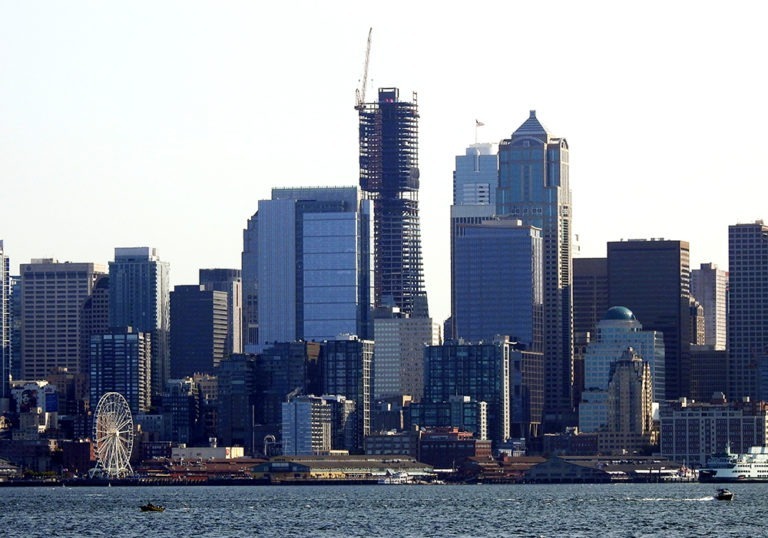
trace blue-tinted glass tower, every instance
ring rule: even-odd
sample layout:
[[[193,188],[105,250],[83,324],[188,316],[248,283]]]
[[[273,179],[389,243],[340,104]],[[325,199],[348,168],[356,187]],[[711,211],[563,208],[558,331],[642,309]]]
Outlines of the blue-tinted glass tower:
[[[543,245],[543,314],[545,381],[545,430],[558,431],[563,425],[574,424],[575,418],[572,396],[573,376],[573,345],[571,193],[569,185],[569,148],[566,139],[552,136],[537,119],[535,111],[531,111],[529,118],[508,138],[499,144],[499,182],[497,190],[497,214],[521,219],[524,223],[541,229]]]
[[[371,333],[372,283],[371,267],[372,219],[371,201],[362,199],[356,187],[273,189],[272,199],[259,201],[258,222],[257,271],[259,343],[290,342],[297,340],[318,341],[335,338],[340,334],[354,334],[367,339]]]
[[[169,263],[160,261],[155,249],[146,247],[115,248],[115,261],[109,262],[109,323],[112,328],[131,327],[139,332],[151,333],[151,386],[153,395],[161,395],[169,376],[170,362],[169,337],[170,323],[170,304]]]

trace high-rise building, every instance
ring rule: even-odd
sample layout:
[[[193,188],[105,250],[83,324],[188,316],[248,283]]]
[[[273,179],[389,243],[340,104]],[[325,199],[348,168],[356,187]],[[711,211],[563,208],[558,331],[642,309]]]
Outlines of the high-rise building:
[[[149,334],[139,332],[130,327],[114,328],[105,334],[91,336],[90,372],[90,401],[93,408],[104,393],[116,391],[125,397],[133,414],[148,412],[151,404],[150,384],[151,368],[151,346]]]
[[[574,328],[574,382],[573,393],[574,401],[577,405],[581,400],[581,395],[584,388],[584,359],[587,347],[595,334],[597,324],[610,306],[608,302],[608,291],[607,258],[573,258],[573,306]]]
[[[236,354],[222,361],[216,370],[218,385],[216,420],[216,429],[218,436],[219,444],[223,446],[244,446],[246,454],[254,454],[254,448],[261,445],[262,439],[256,439],[254,435],[254,423],[256,384],[256,357],[251,355]]]
[[[437,346],[426,346],[425,351],[425,387],[423,404],[449,402],[455,396],[466,396],[475,401],[487,403],[487,415],[488,437],[496,443],[507,441],[510,436],[510,354],[513,348],[508,339],[493,342],[475,344],[458,341],[449,341]]]
[[[13,379],[22,379],[21,370],[21,337],[22,333],[21,326],[22,322],[21,307],[21,296],[22,280],[20,275],[10,276],[10,322],[11,326],[10,333],[10,364],[10,372]]]
[[[91,293],[96,282],[106,269],[103,265],[91,263],[61,263],[53,259],[33,259],[29,264],[21,264],[21,304],[22,324],[21,373],[23,378],[29,380],[39,380],[61,367],[73,373],[84,372],[81,327],[82,306]]]
[[[727,310],[726,298],[728,283],[728,272],[718,269],[717,265],[710,263],[702,263],[699,269],[691,269],[691,293],[702,306],[704,313],[704,344],[712,347],[716,350],[726,350],[727,322],[726,316]]]
[[[610,304],[626,306],[641,321],[645,330],[663,332],[665,347],[665,399],[675,399],[688,395],[689,385],[691,331],[689,243],[684,241],[652,239],[609,242],[607,246],[607,258]]]
[[[321,376],[324,394],[338,395],[354,402],[354,412],[349,419],[354,432],[353,436],[354,442],[348,449],[358,452],[362,451],[364,437],[370,434],[372,395],[372,366],[374,350],[374,342],[369,340],[362,340],[351,336],[345,339],[340,335],[337,339],[325,341],[322,345],[323,351],[321,357]]]
[[[522,219],[523,223],[540,229],[543,243],[543,315],[545,378],[545,431],[559,431],[562,426],[575,422],[572,393],[573,377],[572,243],[572,212],[569,179],[569,147],[565,138],[553,137],[537,119],[535,111],[531,111],[529,118],[508,138],[499,144],[499,182],[496,194],[498,215]]]
[[[241,270],[237,269],[217,268],[213,269],[199,269],[199,283],[209,290],[227,292],[228,327],[224,351],[226,355],[243,352],[242,326],[243,328],[242,285]]]
[[[282,449],[283,455],[315,455],[326,453],[331,450],[332,431],[331,414],[331,407],[323,398],[312,395],[302,395],[282,403]]]
[[[656,444],[657,434],[653,422],[653,404],[651,372],[649,364],[631,350],[627,350],[622,357],[610,366],[610,381],[607,388],[607,421],[605,429],[599,433],[599,449],[601,453],[625,454],[638,452]]]
[[[91,338],[94,336],[108,333],[110,328],[109,321],[109,276],[100,274],[90,294],[83,304],[81,315],[81,335],[83,355],[83,372],[88,374],[90,370]]]
[[[212,374],[220,362],[229,355],[225,350],[229,324],[228,295],[223,291],[208,290],[202,285],[183,285],[174,287],[170,295],[170,377],[176,379],[192,376],[196,373],[207,373]]]
[[[419,180],[418,145],[418,108],[415,92],[412,101],[401,101],[398,88],[379,88],[377,102],[358,103],[359,121],[359,146],[360,186],[366,197],[373,201],[375,267],[374,272],[375,306],[393,305],[413,317],[428,317],[428,301],[424,282],[418,204]]]
[[[455,310],[452,315],[457,337],[472,342],[491,342],[500,335],[510,336],[511,340],[523,345],[530,351],[542,352],[542,308],[543,298],[542,245],[541,230],[525,224],[519,219],[501,218],[477,224],[466,224],[458,226],[454,247]]]
[[[725,395],[732,401],[748,396],[753,400],[768,400],[768,227],[761,221],[748,224],[737,224],[729,226],[729,273],[727,335],[728,357],[728,391]]]
[[[225,354],[243,353],[243,344],[242,329],[243,325],[242,304],[242,273],[240,269],[213,268],[215,269],[199,269],[199,283],[209,290],[227,292],[228,325],[225,346]]]
[[[109,311],[110,328],[133,327],[137,332],[151,333],[152,372],[151,383],[153,395],[160,395],[169,376],[170,360],[169,340],[170,322],[170,298],[169,263],[161,261],[155,249],[147,247],[133,247],[131,248],[115,248],[115,259],[109,263],[110,288]]]
[[[6,411],[10,397],[11,344],[10,291],[10,263],[9,258],[5,253],[3,240],[0,240],[0,412]]]
[[[371,332],[371,203],[362,199],[356,187],[273,189],[272,199],[259,201],[258,222],[258,303],[259,343],[290,342],[297,340],[318,341],[335,338],[339,334],[355,334],[365,339]]]
[[[453,176],[453,205],[459,206],[470,205],[491,205],[495,211],[496,199],[496,190],[498,183],[498,149],[494,143],[475,143],[466,148],[465,154],[456,156],[455,161],[455,168]]]
[[[247,346],[255,346],[259,343],[258,324],[258,211],[248,220],[247,225],[243,232],[243,251],[241,255],[243,308],[242,315],[242,329],[244,352]]]
[[[395,306],[389,309],[383,307],[377,310],[374,321],[373,397],[375,401],[409,394],[414,402],[419,402],[423,396],[424,386],[424,345],[436,345],[440,343],[439,325],[430,318],[412,318],[399,312]]]

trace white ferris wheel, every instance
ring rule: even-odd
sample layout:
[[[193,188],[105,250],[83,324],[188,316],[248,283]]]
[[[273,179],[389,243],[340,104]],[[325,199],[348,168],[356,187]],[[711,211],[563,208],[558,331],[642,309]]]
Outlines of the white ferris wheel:
[[[95,410],[94,427],[95,452],[97,460],[96,472],[108,478],[124,478],[133,474],[129,461],[132,451],[134,439],[134,432],[132,416],[127,401],[119,392],[108,392],[101,397]]]

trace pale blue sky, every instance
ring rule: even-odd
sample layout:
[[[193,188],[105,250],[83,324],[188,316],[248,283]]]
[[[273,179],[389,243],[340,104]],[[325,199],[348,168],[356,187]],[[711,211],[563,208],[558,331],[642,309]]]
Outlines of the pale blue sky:
[[[154,246],[170,265],[172,284],[195,283],[199,267],[239,267],[243,226],[272,187],[357,184],[357,119],[353,101],[362,71],[368,27],[374,27],[368,86],[371,97],[379,86],[398,86],[405,96],[417,90],[420,108],[421,216],[427,284],[433,316],[440,321],[449,314],[448,221],[454,156],[474,141],[474,119],[485,121],[478,140],[496,142],[512,133],[532,108],[553,134],[569,139],[575,229],[584,256],[604,256],[606,240],[658,237],[691,241],[692,264],[711,261],[727,267],[727,225],[768,217],[766,174],[762,161],[764,132],[768,123],[767,87],[764,69],[768,37],[756,2],[713,4],[698,2],[441,2],[166,2],[0,1],[0,180],[3,188],[0,233],[14,270],[32,257],[107,263],[115,246]]]

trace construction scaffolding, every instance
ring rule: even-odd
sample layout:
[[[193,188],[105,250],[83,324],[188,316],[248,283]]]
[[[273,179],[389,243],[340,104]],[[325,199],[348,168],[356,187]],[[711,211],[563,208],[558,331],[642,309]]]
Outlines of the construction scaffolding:
[[[423,275],[418,205],[419,176],[418,159],[418,106],[415,92],[412,101],[400,101],[398,88],[379,88],[377,103],[359,103],[356,107],[359,112],[360,168],[360,186],[367,198],[374,201],[374,289],[376,306],[393,305],[414,317],[428,317],[428,307]]]

